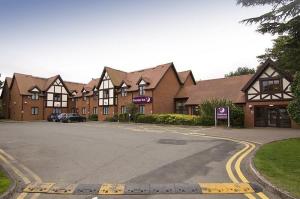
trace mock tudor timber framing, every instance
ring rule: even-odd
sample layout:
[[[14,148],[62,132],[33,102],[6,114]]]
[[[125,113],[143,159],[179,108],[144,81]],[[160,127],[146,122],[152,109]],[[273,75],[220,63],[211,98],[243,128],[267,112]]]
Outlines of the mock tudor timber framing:
[[[61,78],[59,77],[57,77],[49,87],[46,92],[46,107],[49,108],[67,108],[68,106],[68,96],[69,94],[66,87],[65,87]],[[59,96],[59,99],[55,99],[55,95]]]

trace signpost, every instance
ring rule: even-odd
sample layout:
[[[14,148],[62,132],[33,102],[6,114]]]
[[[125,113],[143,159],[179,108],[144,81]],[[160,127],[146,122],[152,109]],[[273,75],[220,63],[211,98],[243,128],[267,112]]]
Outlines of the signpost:
[[[215,110],[215,126],[217,126],[217,121],[220,120],[227,120],[228,122],[228,127],[230,127],[230,111],[229,107],[216,107]]]

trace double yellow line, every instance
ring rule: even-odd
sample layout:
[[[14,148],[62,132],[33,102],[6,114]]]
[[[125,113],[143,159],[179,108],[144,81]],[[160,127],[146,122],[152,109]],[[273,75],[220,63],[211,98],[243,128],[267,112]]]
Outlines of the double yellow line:
[[[31,183],[31,182],[30,178],[31,177],[34,181],[38,182],[42,182],[42,179],[36,174],[31,170],[22,164],[16,161],[16,159],[14,158],[9,154],[4,151],[5,150],[0,149],[0,160],[1,160],[10,168],[11,168],[14,173],[21,178],[24,183],[27,184]],[[17,199],[23,199],[29,194],[27,193],[22,193],[17,196]],[[33,194],[30,199],[34,199],[38,198],[40,194]],[[25,173],[20,170],[22,170],[26,172],[30,175],[29,177],[24,174]],[[17,168],[13,163],[17,163],[18,167],[20,167],[21,168]]]
[[[250,183],[249,182],[242,172],[241,169],[241,163],[244,158],[255,149],[255,145],[251,143],[243,141],[231,140],[242,144],[245,146],[245,147],[239,151],[230,158],[226,164],[226,169],[228,173],[230,179],[235,183],[239,183],[240,181],[239,182],[238,178],[242,181],[241,182],[248,183]],[[269,199],[263,192],[259,192],[257,193],[256,194],[262,199]],[[244,194],[247,198],[252,199],[256,199],[256,197],[252,194]],[[234,167],[238,177],[236,177],[233,172],[232,169],[232,165],[235,160],[236,160]]]

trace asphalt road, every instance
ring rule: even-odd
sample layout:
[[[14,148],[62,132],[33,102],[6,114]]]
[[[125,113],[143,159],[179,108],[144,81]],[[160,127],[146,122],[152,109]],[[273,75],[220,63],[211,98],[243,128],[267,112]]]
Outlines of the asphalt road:
[[[190,128],[146,125],[90,122],[86,123],[74,123],[70,124],[41,122],[7,123],[0,122],[0,147],[1,151],[11,157],[11,163],[31,182],[40,181],[44,182],[86,184],[119,183],[197,183],[201,182],[206,183],[231,182],[225,166],[229,158],[244,147],[243,145],[232,141],[202,136],[203,132],[212,130],[200,127]],[[97,198],[226,198],[247,198],[242,194],[220,194],[214,195],[210,194],[194,195],[165,195],[131,196],[102,196]],[[15,197],[24,198],[94,198],[90,196],[31,194],[25,194],[23,196],[17,195]]]

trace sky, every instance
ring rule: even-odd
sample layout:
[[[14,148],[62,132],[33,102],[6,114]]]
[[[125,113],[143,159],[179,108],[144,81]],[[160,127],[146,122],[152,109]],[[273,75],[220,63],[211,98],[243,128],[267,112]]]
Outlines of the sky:
[[[236,4],[235,0],[122,0],[0,0],[0,66],[1,80],[6,76],[12,76],[14,72],[20,73],[31,74],[35,76],[48,77],[60,74],[65,81],[72,81],[86,83],[92,78],[99,78],[104,66],[108,66],[128,72],[171,62],[175,65],[177,71],[192,70],[196,80],[204,79],[221,78],[227,73],[243,66],[254,68],[259,64],[256,56],[264,53],[265,49],[272,46],[272,36],[256,33],[256,25],[246,25],[239,22],[244,18],[257,16],[267,11],[268,7],[256,7],[246,8]]]

